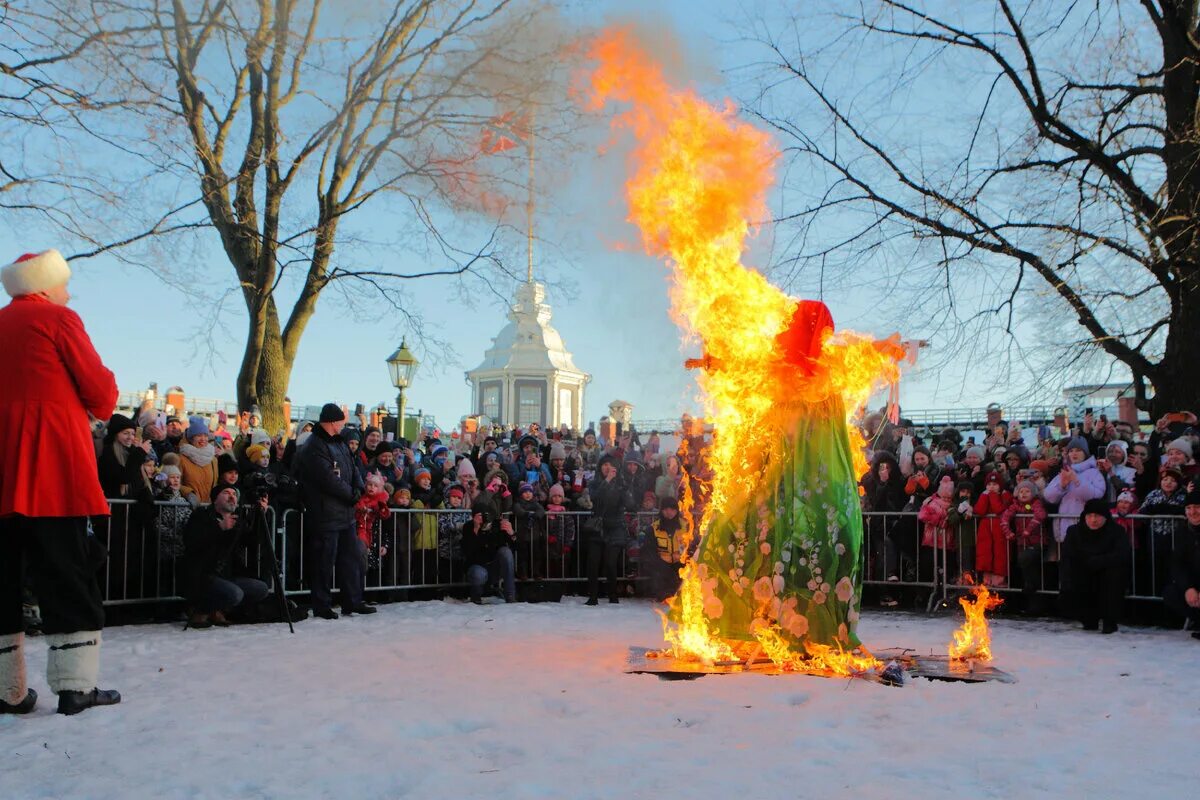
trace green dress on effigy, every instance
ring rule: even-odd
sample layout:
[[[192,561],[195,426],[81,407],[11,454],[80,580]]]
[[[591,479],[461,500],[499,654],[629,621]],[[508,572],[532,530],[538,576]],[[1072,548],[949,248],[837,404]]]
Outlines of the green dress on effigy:
[[[758,486],[713,518],[700,543],[696,558],[706,615],[714,634],[728,640],[754,641],[758,626],[774,626],[795,652],[803,652],[805,642],[851,649],[861,644],[856,634],[861,591],[860,551],[863,538],[863,525],[846,416],[841,396],[831,394],[820,401],[791,403],[780,437],[782,457],[763,466],[763,472],[747,479],[756,481]],[[833,324],[824,305],[813,303],[811,308],[798,309],[797,317],[819,317],[818,324]]]

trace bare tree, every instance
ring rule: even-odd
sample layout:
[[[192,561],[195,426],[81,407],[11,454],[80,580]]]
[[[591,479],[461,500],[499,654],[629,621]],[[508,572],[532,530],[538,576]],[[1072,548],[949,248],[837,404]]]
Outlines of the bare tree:
[[[878,1],[860,4],[855,13],[753,22],[751,35],[769,53],[752,109],[782,136],[790,163],[785,195],[801,206],[782,216],[794,226],[784,265],[795,279],[812,268],[864,279],[865,263],[887,276],[913,326],[940,313],[1017,340],[1032,315],[1055,332],[1041,349],[1059,354],[1058,368],[1102,353],[1129,370],[1140,406],[1158,413],[1197,405],[1200,394],[1200,177],[1200,131],[1200,17],[1195,0],[1103,0],[1093,3],[996,1],[995,5]],[[1044,369],[1050,361],[1023,362]]]

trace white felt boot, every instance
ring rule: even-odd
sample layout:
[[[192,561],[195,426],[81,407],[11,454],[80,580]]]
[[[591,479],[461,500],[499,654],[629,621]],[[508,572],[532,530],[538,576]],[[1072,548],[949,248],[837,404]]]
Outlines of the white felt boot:
[[[0,699],[10,705],[16,705],[23,701],[27,692],[27,681],[23,647],[25,635],[21,633],[0,635]]]
[[[49,634],[45,637],[49,645],[47,668],[47,680],[53,692],[71,691],[89,692],[97,686],[101,637],[101,631],[85,631],[62,634]]]

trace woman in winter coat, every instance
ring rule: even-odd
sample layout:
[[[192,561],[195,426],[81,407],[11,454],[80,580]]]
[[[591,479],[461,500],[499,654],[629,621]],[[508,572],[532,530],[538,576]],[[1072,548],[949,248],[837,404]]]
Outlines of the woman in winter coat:
[[[598,461],[599,479],[592,483],[590,490],[594,519],[600,530],[589,533],[586,543],[587,549],[587,570],[589,597],[587,605],[598,605],[600,567],[603,562],[610,604],[619,602],[617,579],[619,562],[628,536],[625,518],[625,512],[636,510],[630,492],[618,473],[617,462],[611,455],[606,455]]]
[[[219,478],[216,450],[210,442],[209,430],[206,421],[199,417],[191,417],[185,435],[185,442],[180,447],[181,492],[183,497],[194,504],[206,504],[210,502],[212,490]]]
[[[141,467],[151,449],[150,441],[144,441],[139,445],[135,445],[135,425],[132,420],[120,414],[114,414],[109,420],[98,462],[99,478],[106,497],[110,499],[132,498],[142,483]]]
[[[1149,522],[1150,559],[1154,566],[1154,579],[1153,594],[1159,595],[1168,580],[1176,532],[1183,527],[1185,508],[1184,502],[1186,495],[1183,485],[1184,477],[1180,471],[1172,467],[1165,467],[1160,471],[1159,487],[1149,492],[1139,510],[1139,514],[1156,517]]]
[[[1060,544],[1065,540],[1069,528],[1073,527],[1072,519],[1077,519],[1087,501],[1104,498],[1107,490],[1107,484],[1102,473],[1097,469],[1095,459],[1091,457],[1086,441],[1081,437],[1074,437],[1067,444],[1067,460],[1060,471],[1046,487],[1044,497],[1047,502],[1058,505],[1058,517],[1054,522],[1054,539]]]
[[[903,509],[906,502],[905,483],[897,458],[890,451],[876,451],[870,471],[859,481],[864,491],[862,501],[863,511],[869,513],[865,518],[866,550],[870,555],[868,578],[878,580],[882,577],[898,579],[896,549],[889,539],[890,529],[898,522],[898,518],[890,515]]]
[[[1000,517],[1012,504],[1013,496],[1002,488],[1002,481],[999,473],[991,472],[986,477],[984,490],[972,508],[977,521],[975,567],[983,584],[989,586],[1002,586],[1006,584],[1009,571],[1008,539],[1005,535]]]

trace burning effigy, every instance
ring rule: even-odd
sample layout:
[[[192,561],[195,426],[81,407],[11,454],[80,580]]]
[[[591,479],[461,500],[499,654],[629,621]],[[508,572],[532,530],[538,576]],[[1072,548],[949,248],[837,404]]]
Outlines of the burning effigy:
[[[741,261],[756,220],[767,218],[766,197],[780,153],[768,134],[738,119],[732,105],[714,106],[692,91],[671,86],[658,66],[626,30],[610,30],[593,41],[589,52],[596,65],[588,80],[591,107],[622,106],[614,125],[633,136],[632,166],[626,189],[630,220],[640,229],[645,250],[671,266],[671,313],[687,341],[703,348],[698,379],[705,416],[716,432],[708,456],[712,477],[702,509],[688,492],[680,506],[698,520],[699,544],[681,570],[682,585],[664,617],[664,636],[674,658],[716,663],[765,661],[785,670],[850,675],[878,665],[856,636],[861,587],[862,522],[856,478],[866,470],[863,444],[847,419],[879,386],[896,379],[903,352],[898,336],[882,341],[847,331],[835,332],[832,315],[822,302],[793,299]]]

